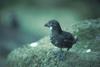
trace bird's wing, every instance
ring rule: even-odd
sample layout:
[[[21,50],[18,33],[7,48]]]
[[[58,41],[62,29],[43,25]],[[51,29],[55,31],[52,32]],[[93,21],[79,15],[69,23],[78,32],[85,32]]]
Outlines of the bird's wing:
[[[73,35],[71,33],[67,32],[63,32],[61,36],[64,42],[72,42],[74,39]]]

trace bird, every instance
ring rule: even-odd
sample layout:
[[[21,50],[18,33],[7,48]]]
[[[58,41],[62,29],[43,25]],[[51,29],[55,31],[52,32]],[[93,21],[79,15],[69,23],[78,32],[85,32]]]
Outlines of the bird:
[[[59,55],[60,59],[64,59],[62,55],[63,51],[62,50],[63,48],[67,48],[67,51],[69,51],[72,47],[78,40],[78,37],[75,38],[72,34],[73,33],[67,32],[63,30],[62,29],[59,22],[56,20],[50,20],[49,22],[44,25],[44,26],[49,28],[51,32],[50,36],[50,40],[53,45],[59,48],[60,48],[60,57]]]

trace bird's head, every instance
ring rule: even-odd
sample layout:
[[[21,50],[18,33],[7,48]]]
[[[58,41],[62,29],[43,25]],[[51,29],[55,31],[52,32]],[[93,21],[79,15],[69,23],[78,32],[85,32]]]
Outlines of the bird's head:
[[[50,28],[50,30],[57,31],[55,32],[60,32],[61,30],[61,28],[59,22],[56,20],[51,20],[43,26]]]
[[[49,22],[45,24],[45,27],[54,28],[56,28],[60,26],[58,21],[54,20],[50,20]]]

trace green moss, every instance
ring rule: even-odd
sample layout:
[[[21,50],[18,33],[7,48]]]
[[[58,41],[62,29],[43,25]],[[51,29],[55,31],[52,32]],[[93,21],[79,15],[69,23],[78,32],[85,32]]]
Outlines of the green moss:
[[[89,48],[93,50],[94,51],[100,51],[100,45],[99,47],[100,41],[100,19],[89,19],[91,20],[86,20],[79,23],[73,26],[74,28],[74,34],[78,36],[79,40],[79,43],[78,48],[79,46],[84,48],[85,50],[85,48],[88,49]],[[86,46],[88,47],[85,47]],[[80,48],[79,47],[79,49],[80,49]]]
[[[98,67],[100,66],[100,62],[99,64],[100,60],[97,58],[100,58],[99,55],[100,57],[100,53],[91,52],[89,53],[79,53],[74,50],[74,46],[68,53],[65,49],[64,52],[64,60],[62,61],[58,60],[60,59],[58,58],[56,53],[59,52],[59,49],[54,47],[55,46],[52,46],[49,42],[46,44],[42,44],[44,43],[40,42],[39,45],[40,46],[32,47],[28,45],[29,46],[25,46],[21,48],[19,48],[10,53],[8,57],[8,67],[91,67],[89,66],[94,67]],[[45,40],[46,39],[42,39],[43,41],[46,40],[45,41],[48,39]]]

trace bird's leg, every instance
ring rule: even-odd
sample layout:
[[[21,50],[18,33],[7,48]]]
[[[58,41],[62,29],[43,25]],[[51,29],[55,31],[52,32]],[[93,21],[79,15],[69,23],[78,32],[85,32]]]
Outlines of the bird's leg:
[[[59,59],[59,60],[63,61],[64,60],[64,56],[62,48],[60,48]]]
[[[67,48],[67,50],[68,52],[70,48]]]
[[[60,48],[61,54],[63,52],[62,48]]]

